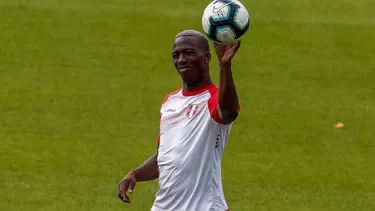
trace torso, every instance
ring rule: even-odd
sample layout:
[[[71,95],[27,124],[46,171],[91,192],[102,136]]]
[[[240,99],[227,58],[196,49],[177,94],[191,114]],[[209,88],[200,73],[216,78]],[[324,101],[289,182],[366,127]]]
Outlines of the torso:
[[[224,211],[228,208],[223,192],[221,174],[221,161],[224,149],[231,129],[232,123],[224,123],[221,119],[216,109],[218,100],[218,89],[215,85],[211,85],[196,92],[191,92],[187,93],[179,90],[170,94],[164,100],[160,112],[160,126],[158,159],[159,175],[159,184],[160,190],[157,192],[155,201],[151,211]]]

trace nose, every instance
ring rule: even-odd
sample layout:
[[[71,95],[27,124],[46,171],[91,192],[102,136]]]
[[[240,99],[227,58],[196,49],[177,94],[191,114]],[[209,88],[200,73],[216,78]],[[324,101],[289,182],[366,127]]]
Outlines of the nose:
[[[180,54],[177,62],[178,65],[183,65],[187,63],[187,61],[186,57],[182,54]]]

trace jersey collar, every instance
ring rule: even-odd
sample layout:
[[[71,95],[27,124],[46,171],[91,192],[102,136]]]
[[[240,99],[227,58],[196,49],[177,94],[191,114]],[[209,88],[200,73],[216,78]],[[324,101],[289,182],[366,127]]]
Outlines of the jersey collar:
[[[185,96],[192,96],[200,94],[208,90],[210,90],[216,87],[216,85],[215,84],[211,84],[207,86],[195,91],[189,92],[182,90],[182,95]]]

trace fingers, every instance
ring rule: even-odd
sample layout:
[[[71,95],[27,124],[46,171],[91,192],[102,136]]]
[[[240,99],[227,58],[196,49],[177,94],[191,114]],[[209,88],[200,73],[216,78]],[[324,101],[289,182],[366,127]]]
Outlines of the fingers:
[[[118,197],[122,200],[124,200],[125,196],[125,183],[122,181],[121,181],[118,186]]]
[[[126,203],[131,203],[130,199],[125,193],[125,198],[122,200]]]
[[[236,44],[237,49],[240,48],[241,44],[241,40],[239,40]]]
[[[237,52],[240,47],[241,43],[239,40],[235,45],[234,48],[234,52]]]
[[[125,177],[120,183],[118,186],[118,196],[123,202],[130,203],[130,199],[127,194],[128,193],[132,194],[134,191],[134,189],[136,184],[136,180],[129,179]]]
[[[127,191],[129,186],[127,181],[121,181],[118,187],[118,197],[123,201],[127,203],[130,203],[130,199],[126,194]]]
[[[127,203],[130,203],[130,199],[126,193],[127,192],[131,194],[134,192],[134,188],[136,183],[130,180],[127,185],[128,186],[124,189],[123,196],[124,194],[125,198],[123,198],[123,201]]]
[[[224,45],[214,42],[214,48],[216,49],[220,49],[225,51],[230,50],[235,50],[235,51],[239,49],[241,44],[241,41],[237,41],[239,42],[234,43],[236,44]]]
[[[235,54],[238,50],[240,47],[241,43],[239,40],[238,42],[230,46],[228,50],[232,53],[230,54]]]
[[[130,203],[130,199],[126,193],[124,191],[124,197],[122,198],[120,198],[123,202],[128,203]]]
[[[236,43],[229,46],[230,49],[235,49],[235,50],[239,49],[240,45],[241,45],[241,41],[237,41]]]
[[[223,46],[215,42],[214,43],[214,49],[217,50],[222,50],[223,48]]]

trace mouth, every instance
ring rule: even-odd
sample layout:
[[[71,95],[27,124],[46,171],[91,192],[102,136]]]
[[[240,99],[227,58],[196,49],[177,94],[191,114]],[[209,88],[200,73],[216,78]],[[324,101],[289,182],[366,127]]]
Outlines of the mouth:
[[[184,67],[180,67],[178,68],[179,72],[186,72],[187,71],[192,67],[188,66],[182,66]]]

